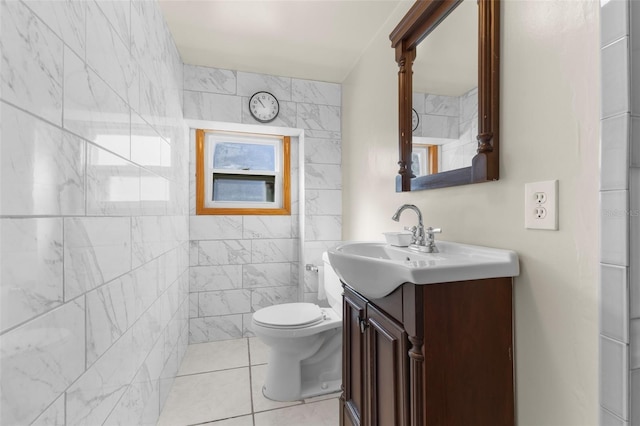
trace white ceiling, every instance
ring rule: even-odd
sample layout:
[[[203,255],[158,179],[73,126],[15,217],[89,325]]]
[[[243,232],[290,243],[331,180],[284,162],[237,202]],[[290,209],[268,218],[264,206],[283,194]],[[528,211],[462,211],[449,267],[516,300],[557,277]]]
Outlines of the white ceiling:
[[[184,62],[188,64],[341,83],[381,28],[393,28],[394,22],[390,27],[384,25],[400,2],[407,10],[410,5],[406,0],[290,0],[286,1],[268,0],[160,0],[160,4]],[[394,61],[394,55],[389,41],[389,60]]]

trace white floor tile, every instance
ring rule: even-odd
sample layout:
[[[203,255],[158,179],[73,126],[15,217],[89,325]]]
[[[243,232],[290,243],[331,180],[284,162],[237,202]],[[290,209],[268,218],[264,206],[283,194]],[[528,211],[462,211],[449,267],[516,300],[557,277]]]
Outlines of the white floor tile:
[[[251,375],[252,391],[254,412],[269,410],[294,405],[301,404],[301,401],[281,402],[273,401],[266,398],[262,393],[262,389],[266,375],[267,365],[263,364],[264,365],[252,366],[251,369]]]
[[[255,337],[249,339],[250,355],[251,361],[251,365],[267,364],[268,360],[268,354],[269,350],[268,346],[263,343],[259,338]]]
[[[338,400],[336,399],[322,401],[258,413],[254,414],[255,420],[255,426],[282,426],[286,425],[323,426],[339,426],[339,421]]]
[[[251,413],[250,385],[248,368],[234,369],[193,375],[176,378],[159,420],[158,426],[173,426],[188,425],[235,417]]]
[[[178,374],[180,376],[191,374],[221,370],[241,367],[245,367],[249,365],[247,343],[246,339],[231,340],[196,344],[192,344],[187,347],[186,353]]]
[[[315,402],[329,399],[338,398],[340,397],[341,392],[335,392],[330,394],[322,395],[310,398],[304,400],[305,403],[311,403]]]
[[[202,424],[201,426],[207,426],[205,425],[216,426],[254,426],[252,414],[247,416],[237,417],[236,418],[228,419],[212,422]]]

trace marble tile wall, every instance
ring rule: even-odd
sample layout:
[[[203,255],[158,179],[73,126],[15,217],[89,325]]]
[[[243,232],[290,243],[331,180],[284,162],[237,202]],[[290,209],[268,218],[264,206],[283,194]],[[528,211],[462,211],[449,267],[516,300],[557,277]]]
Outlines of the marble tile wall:
[[[446,171],[471,166],[471,162],[477,151],[478,117],[477,87],[460,96],[445,96],[413,92],[413,107],[419,115],[419,124],[412,134],[415,136],[438,139],[446,139],[451,140],[441,145],[439,171]]]
[[[195,216],[195,180],[194,143],[191,144],[190,201],[190,343],[197,343],[251,336],[250,324],[252,311],[275,304],[300,301],[318,302],[318,273],[302,271],[301,264],[308,263],[322,266],[321,253],[341,241],[341,88],[338,84],[204,67],[184,65],[184,117],[188,119],[260,125],[249,113],[248,100],[256,91],[265,90],[275,95],[280,103],[280,115],[268,125],[304,130],[303,138],[292,138],[292,216]],[[299,191],[302,183],[305,199],[300,202]],[[299,158],[300,149],[304,154],[304,162],[301,168]],[[304,229],[300,229],[300,215],[304,215]]]
[[[0,4],[2,66],[0,72],[1,153],[0,158],[0,380],[1,384],[0,425],[155,424],[188,342],[189,245],[188,240],[188,132],[182,116],[182,62],[156,1],[2,0]]]
[[[640,174],[640,133],[637,125],[640,121],[640,55],[637,50],[640,40],[640,3],[627,0],[614,0],[601,3],[601,100],[600,199],[600,361],[599,370],[601,424],[640,425],[640,263]]]

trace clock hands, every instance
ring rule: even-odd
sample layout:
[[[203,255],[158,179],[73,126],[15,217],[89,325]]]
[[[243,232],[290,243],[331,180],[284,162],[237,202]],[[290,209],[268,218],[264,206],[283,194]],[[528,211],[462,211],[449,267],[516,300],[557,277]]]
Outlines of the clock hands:
[[[264,103],[262,102],[260,98],[258,98],[258,100],[262,106],[263,107],[265,107]]]

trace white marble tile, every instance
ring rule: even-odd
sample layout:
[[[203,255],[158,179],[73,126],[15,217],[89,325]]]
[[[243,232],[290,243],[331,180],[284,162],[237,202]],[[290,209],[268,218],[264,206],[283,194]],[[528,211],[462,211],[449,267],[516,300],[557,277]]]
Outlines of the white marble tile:
[[[305,189],[341,189],[342,185],[342,169],[341,165],[331,164],[306,164],[305,169]]]
[[[178,376],[216,371],[249,366],[248,346],[246,339],[238,339],[189,345],[179,370]]]
[[[629,60],[628,56],[629,44],[628,38],[624,38],[602,49],[601,57],[601,117],[605,118],[622,113],[630,111],[629,86]]]
[[[630,159],[631,167],[640,168],[640,117],[630,117],[631,123],[630,145],[629,150]]]
[[[213,266],[193,266],[189,268],[190,288],[190,292],[211,291],[230,289],[237,289],[242,287],[243,277],[243,265],[215,265]]]
[[[600,265],[600,332],[604,335],[622,342],[628,342],[628,322],[629,318],[628,291],[628,268],[609,265]]]
[[[254,413],[301,404],[302,401],[292,401],[282,402],[270,400],[263,395],[262,389],[264,385],[267,372],[267,367],[266,363],[261,365],[255,365],[251,367],[252,390],[253,406]],[[282,425],[291,423],[283,422]]]
[[[342,191],[338,190],[312,190],[310,189],[305,191],[306,203],[305,208],[307,214],[326,215],[342,215]]]
[[[130,275],[126,275],[86,294],[87,355],[87,364],[91,365],[132,325],[137,318],[134,287]]]
[[[237,96],[216,94],[201,92],[185,91],[184,98],[184,114],[185,118],[236,123],[242,122],[242,98]]]
[[[196,318],[189,319],[189,344],[241,338],[242,336],[242,315],[237,314],[235,315],[229,315],[216,317]]]
[[[308,80],[303,80],[293,78],[291,84],[292,96],[292,100],[296,102],[325,105],[341,106],[341,85],[339,84]]]
[[[335,130],[311,129],[305,129],[305,136],[307,137],[327,139],[341,139],[341,129]]]
[[[254,426],[253,419],[253,415],[246,415],[248,416],[243,416],[212,422],[202,423],[203,426],[207,425],[214,426]]]
[[[304,144],[304,149],[305,163],[328,164],[341,164],[341,140],[329,139],[306,138]]]
[[[169,425],[173,426],[188,425],[243,415],[251,414],[250,376],[248,367],[186,376],[176,378],[158,422],[158,426]],[[216,395],[215,403],[212,403],[212,395]]]
[[[163,215],[168,214],[168,205],[170,202],[170,192],[171,182],[166,178],[150,172],[145,168],[140,168],[140,215]]]
[[[137,368],[131,353],[134,347],[133,334],[130,330],[125,334],[67,390],[66,410],[67,424],[102,424],[127,389],[129,384],[134,378]]]
[[[170,250],[175,247],[177,238],[179,237],[180,230],[175,228],[176,224],[169,216],[139,216],[131,218],[132,258],[132,266],[136,267],[153,259]]]
[[[620,417],[626,419],[628,414],[627,408],[628,398],[628,364],[627,345],[604,337],[600,335],[600,369],[599,373],[600,383],[600,405]]]
[[[628,188],[629,143],[629,134],[630,116],[627,114],[612,117],[602,120],[601,125],[600,186],[600,190],[622,190]]]
[[[259,91],[266,91],[274,95],[280,101],[291,101],[291,78],[261,74],[237,71],[237,96],[250,97],[255,93]]]
[[[304,245],[304,249],[305,263],[310,263],[318,265],[323,265],[322,254],[328,250],[336,246],[342,242],[338,240],[336,241],[305,241]]]
[[[226,216],[205,215],[201,216],[189,216],[189,232],[191,240],[212,240],[235,239],[241,239],[243,234],[242,224],[243,216]]]
[[[242,264],[251,262],[251,240],[223,240],[219,241],[198,241],[198,264],[203,266],[208,265]]]
[[[0,48],[2,52],[1,79],[0,91],[2,99],[58,125],[62,124],[63,42],[20,1],[3,1],[0,5],[1,32]]]
[[[265,215],[263,216],[243,216],[243,238],[250,239],[277,238],[292,238],[291,227],[291,216],[273,216]]]
[[[1,308],[0,312],[1,324],[0,329],[4,331],[29,319],[50,310],[63,302],[63,251],[62,218],[36,218],[32,219],[0,219],[0,268]]]
[[[298,290],[297,286],[288,286],[284,287],[269,287],[253,289],[251,293],[251,306],[254,312],[264,307],[285,303],[289,303],[298,302]]]
[[[459,97],[460,105],[459,117],[460,121],[467,121],[472,120],[477,121],[478,115],[478,91],[477,87],[475,87]]]
[[[63,42],[83,58],[85,55],[85,45],[86,47],[85,31],[86,1],[68,0],[54,2],[46,0],[29,0],[24,3],[64,41]]]
[[[86,55],[86,62],[117,94],[137,111],[138,105],[139,91],[137,73],[132,60],[129,48],[116,32],[98,5],[99,4],[105,5],[109,3],[123,3],[108,1],[99,3],[87,2],[87,29],[88,27],[86,43],[87,48]],[[105,9],[112,10],[113,6]]]
[[[262,240],[252,240],[251,245],[251,257],[252,261],[246,263],[272,263],[297,261],[298,257],[299,241],[296,239],[264,239]]]
[[[254,417],[256,426],[304,425],[311,426],[337,426],[339,423],[339,409],[338,398],[326,400],[307,404],[298,405],[260,413],[256,413]]]
[[[253,314],[251,313],[244,313],[246,314],[242,314],[242,326],[243,324],[242,333],[242,337],[245,338],[250,338],[255,337],[255,334],[252,329],[252,322]]]
[[[305,220],[305,238],[307,241],[320,240],[329,240],[333,241],[342,239],[342,216],[328,216],[308,215]]]
[[[232,290],[225,290],[199,293],[199,314],[204,317],[209,316],[213,316],[246,313],[251,311],[251,291],[242,289]]]
[[[420,119],[423,137],[445,138],[452,139],[458,139],[459,121],[457,117],[451,117],[435,115],[421,115]]]
[[[85,142],[45,122],[2,102],[1,107],[2,122],[0,131],[3,143],[0,149],[1,155],[0,179],[1,183],[0,214],[5,215],[63,215],[84,214],[84,188]]]
[[[105,218],[66,218],[64,224],[64,259],[65,299],[69,300],[125,273],[131,269],[131,231],[129,218],[119,218],[107,217]]]
[[[413,92],[412,95],[412,108],[415,109],[418,114],[424,114],[425,108],[425,103],[426,95],[423,93]]]
[[[629,228],[628,205],[628,191],[608,191],[600,193],[601,222],[600,231],[600,259],[602,263],[623,266],[628,266]]]
[[[633,425],[638,423],[640,419],[640,406],[639,402],[640,394],[640,369],[637,369],[630,372],[630,405],[630,423],[628,423]]]
[[[640,168],[631,168],[629,171],[630,194],[629,227],[629,237],[630,241],[629,248],[629,255],[630,259],[640,259]],[[640,264],[636,261],[631,261],[629,271],[629,296],[630,318],[640,318]]]
[[[87,190],[87,215],[135,215],[141,212],[140,191],[140,167],[101,148],[87,144],[87,168],[86,172]]]
[[[340,107],[332,106],[318,105],[303,103],[297,103],[297,128],[340,132],[341,128],[341,111]],[[310,134],[309,137],[323,137],[321,136],[314,136]]]
[[[198,302],[198,293],[190,293],[189,296],[189,318],[195,318],[199,317]]]
[[[65,398],[63,393],[59,398],[44,411],[30,426],[65,426],[65,411],[64,413],[65,405]]]
[[[87,67],[70,49],[66,48],[65,55],[64,78],[64,128],[69,130],[125,158],[130,158],[130,108],[115,91],[97,76],[95,72]]]
[[[628,426],[628,422],[621,419],[605,409],[604,410],[601,406],[600,411],[600,426]]]
[[[18,424],[31,424],[84,370],[85,365],[84,352],[85,348],[84,311],[84,301],[80,299],[61,306],[29,323],[2,335],[0,342],[0,366],[2,370],[2,390],[0,410],[0,423],[9,425]]]
[[[98,1],[96,2],[108,20],[111,25],[126,47],[130,46],[131,40],[130,28],[131,24],[131,0],[121,0],[119,1]]]
[[[127,389],[113,410],[103,424],[104,426],[121,425],[155,425],[157,419],[159,415],[159,385],[158,380],[151,380],[146,369],[141,369],[134,381]]]
[[[613,1],[601,2],[600,15],[600,46],[603,47],[629,34],[629,2],[624,0],[611,0]]]
[[[249,343],[250,357],[250,362],[252,366],[254,365],[267,364],[268,360],[269,347],[265,344],[257,337],[253,337],[248,339]]]
[[[636,369],[640,369],[640,319],[632,319],[629,323],[629,369],[632,370]]]
[[[424,111],[419,113],[429,114],[443,116],[459,117],[460,113],[460,102],[458,97],[436,95],[430,94],[425,94],[425,104]]]
[[[232,95],[236,94],[236,75],[235,71],[206,67],[184,64],[184,90]]]
[[[243,287],[249,288],[297,285],[292,279],[291,268],[292,263],[265,263],[263,264],[247,264],[242,266],[242,279]]]

